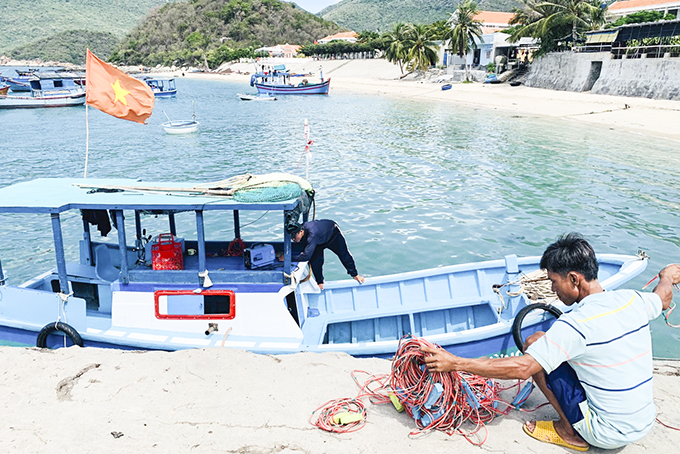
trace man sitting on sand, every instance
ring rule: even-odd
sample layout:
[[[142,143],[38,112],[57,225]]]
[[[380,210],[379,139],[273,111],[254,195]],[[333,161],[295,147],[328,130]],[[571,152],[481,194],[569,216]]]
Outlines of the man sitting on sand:
[[[445,350],[423,347],[422,351],[431,355],[424,358],[429,370],[437,372],[466,371],[491,378],[508,379],[525,379],[532,377],[557,413],[558,421],[525,422],[524,431],[535,439],[585,452],[590,445],[607,449],[618,448],[640,439],[651,430],[656,416],[652,392],[653,366],[649,322],[671,305],[674,284],[680,283],[680,264],[667,265],[659,274],[659,282],[653,293],[624,290],[604,292],[597,279],[598,266],[593,248],[580,235],[572,233],[562,237],[548,247],[542,257],[540,266],[548,271],[553,290],[564,304],[571,306],[576,304],[573,310],[562,315],[546,333],[540,332],[530,335],[525,344],[525,354],[519,357],[466,359],[455,356]]]
[[[316,220],[307,222],[300,225],[295,224],[288,226],[287,232],[291,234],[293,242],[304,244],[303,252],[293,257],[293,261],[308,261],[319,287],[323,290],[324,276],[323,278],[324,249],[331,249],[338,257],[350,276],[360,283],[364,283],[364,278],[358,274],[354,260],[348,249],[344,236],[335,222],[331,220]]]

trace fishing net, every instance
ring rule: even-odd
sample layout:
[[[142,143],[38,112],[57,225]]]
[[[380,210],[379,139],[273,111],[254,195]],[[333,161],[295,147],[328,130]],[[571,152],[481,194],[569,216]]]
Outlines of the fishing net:
[[[298,184],[292,183],[272,186],[254,186],[237,189],[233,195],[234,200],[241,202],[253,203],[256,202],[278,202],[297,198],[301,196],[302,190]]]

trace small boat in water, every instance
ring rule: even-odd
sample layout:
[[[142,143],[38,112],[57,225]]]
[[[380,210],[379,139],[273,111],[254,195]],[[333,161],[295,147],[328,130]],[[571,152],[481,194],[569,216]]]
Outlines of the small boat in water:
[[[67,345],[136,349],[174,350],[192,348],[226,347],[266,354],[313,352],[344,352],[357,356],[392,357],[402,337],[408,335],[424,338],[462,356],[516,355],[512,330],[517,315],[543,296],[524,286],[537,278],[523,279],[539,270],[540,257],[507,256],[498,260],[454,265],[368,278],[361,284],[351,279],[327,282],[321,291],[305,264],[291,261],[299,245],[292,242],[286,228],[291,222],[307,221],[315,193],[307,180],[288,174],[244,175],[210,183],[163,182],[149,183],[119,179],[38,179],[0,188],[0,213],[41,216],[53,233],[56,269],[36,270],[35,277],[17,285],[9,285],[0,266],[0,339],[22,345],[54,348]],[[614,289],[640,274],[647,266],[646,256],[598,254],[600,282],[605,289]],[[282,221],[275,240],[268,236],[269,227],[242,240],[240,218],[246,212],[253,219],[265,212],[279,212]],[[544,314],[532,313],[519,325],[523,335],[548,327],[552,320]],[[210,216],[210,221],[232,226],[235,235],[206,238],[204,218]],[[95,239],[91,224],[104,234],[112,230],[110,219],[116,219],[117,241]],[[167,217],[167,228],[153,221],[156,230],[148,237],[143,222],[147,218]],[[34,257],[34,250],[17,244],[17,260],[28,261]],[[67,227],[81,226],[80,235],[61,233]],[[178,238],[178,232],[196,232],[195,238]],[[38,233],[26,230],[26,245]],[[74,216],[82,218],[82,222],[61,222]],[[129,241],[126,226],[137,234]],[[554,307],[568,308],[556,301]],[[65,242],[79,237],[73,245]]]
[[[67,72],[35,72],[30,80],[30,96],[17,96],[9,95],[0,97],[0,108],[26,108],[59,107],[76,106],[85,104],[85,87],[81,84],[82,76],[75,73]]]
[[[182,134],[193,133],[198,130],[199,122],[195,120],[179,120],[169,121],[162,124],[162,126],[166,133],[171,134]]]
[[[320,83],[310,83],[305,75],[292,74],[284,65],[277,65],[272,67],[267,68],[263,66],[262,70],[252,75],[250,85],[256,88],[260,94],[283,95],[287,95],[298,94],[302,95],[317,94],[329,94],[330,78],[324,81],[323,74],[320,69]],[[300,83],[293,83],[292,79],[303,77]]]
[[[165,112],[166,111],[162,111],[168,120],[168,122],[166,122],[161,125],[165,132],[169,134],[184,134],[193,133],[198,130],[199,123],[200,122],[196,121],[195,106],[192,101],[192,105],[194,106],[194,111],[192,116],[192,120],[171,120]]]
[[[176,84],[174,78],[163,78],[148,76],[144,76],[139,78],[148,84],[154,94],[156,98],[168,98],[177,96],[177,91]]]
[[[9,87],[10,86],[1,82],[0,83],[0,96],[4,96],[8,94]]]
[[[271,94],[248,94],[238,93],[237,95],[241,100],[248,101],[273,101],[277,100],[277,98]]]

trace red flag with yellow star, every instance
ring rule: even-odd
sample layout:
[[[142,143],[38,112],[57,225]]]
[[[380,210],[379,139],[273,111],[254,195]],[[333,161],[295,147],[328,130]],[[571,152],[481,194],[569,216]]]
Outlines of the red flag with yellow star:
[[[88,49],[86,63],[86,102],[97,109],[116,117],[144,124],[151,115],[154,105],[155,97],[149,86],[144,82],[132,77],[102,61]]]

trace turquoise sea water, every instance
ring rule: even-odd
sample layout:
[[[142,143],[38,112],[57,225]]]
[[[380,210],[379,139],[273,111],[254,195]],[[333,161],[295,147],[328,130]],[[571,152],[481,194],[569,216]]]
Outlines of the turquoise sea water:
[[[590,240],[597,252],[632,254],[643,248],[651,258],[647,271],[628,285],[638,289],[668,263],[680,261],[680,156],[677,143],[558,119],[535,118],[430,101],[404,100],[332,92],[328,97],[281,97],[275,102],[247,102],[238,100],[236,93],[254,91],[245,83],[178,78],[179,97],[157,102],[149,125],[144,126],[114,118],[89,108],[90,151],[88,176],[140,178],[146,180],[212,181],[243,173],[289,172],[305,176],[303,121],[310,120],[313,158],[308,175],[317,192],[316,218],[334,218],[343,229],[362,275],[372,276],[466,262],[502,258],[505,254],[538,255],[560,234],[578,230]],[[3,128],[0,150],[0,186],[40,177],[82,177],[86,142],[85,107],[0,111]],[[13,285],[55,265],[49,217],[1,216],[0,221],[0,262]],[[654,350],[656,357],[680,357],[680,330],[669,328],[660,319],[653,322]],[[279,215],[242,219],[244,237],[277,238]],[[167,136],[159,125],[168,119],[191,119],[193,100],[201,131],[189,136]],[[74,215],[66,215],[64,230],[68,258],[76,258],[81,221]],[[330,255],[325,268],[327,279],[347,278],[338,260]],[[207,217],[207,236],[230,235],[228,226]],[[680,324],[680,312],[671,317]]]

